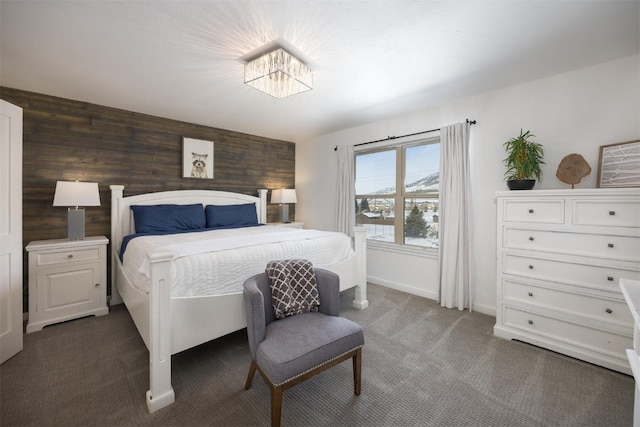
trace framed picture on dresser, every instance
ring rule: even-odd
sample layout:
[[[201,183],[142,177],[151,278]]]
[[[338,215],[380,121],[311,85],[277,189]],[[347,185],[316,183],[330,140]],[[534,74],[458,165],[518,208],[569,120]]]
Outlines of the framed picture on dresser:
[[[640,140],[624,142],[600,146],[598,174],[598,180],[597,184],[598,188],[635,187],[640,187]]]

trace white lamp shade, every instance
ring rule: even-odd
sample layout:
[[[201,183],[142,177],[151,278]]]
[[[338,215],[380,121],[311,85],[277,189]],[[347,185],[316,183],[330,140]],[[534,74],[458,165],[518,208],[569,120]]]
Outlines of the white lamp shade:
[[[53,206],[63,206],[67,207],[76,206],[100,206],[100,201],[98,183],[71,181],[57,181],[53,204]]]
[[[278,189],[272,190],[271,199],[271,203],[285,204],[288,203],[297,203],[296,193],[295,189]]]

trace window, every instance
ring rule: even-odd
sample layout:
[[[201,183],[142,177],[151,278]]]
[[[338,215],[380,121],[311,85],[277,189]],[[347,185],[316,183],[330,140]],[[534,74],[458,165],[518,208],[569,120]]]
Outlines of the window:
[[[355,160],[356,224],[366,226],[368,239],[379,241],[433,248],[438,248],[439,214],[439,169],[440,147],[438,138],[425,141],[357,152]]]

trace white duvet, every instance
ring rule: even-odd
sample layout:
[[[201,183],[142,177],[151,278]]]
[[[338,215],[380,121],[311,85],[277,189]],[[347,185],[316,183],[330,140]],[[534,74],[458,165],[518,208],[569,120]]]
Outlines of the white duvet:
[[[354,256],[349,237],[341,233],[297,229],[286,227],[260,226],[235,229],[206,231],[202,232],[138,237],[130,240],[123,257],[123,266],[124,272],[134,286],[145,292],[149,292],[150,276],[150,267],[147,255],[159,251],[167,251],[173,254],[171,265],[171,297],[182,297],[227,294],[241,292],[244,280],[253,275],[263,272],[268,261],[295,258],[309,259],[316,268],[329,268]]]

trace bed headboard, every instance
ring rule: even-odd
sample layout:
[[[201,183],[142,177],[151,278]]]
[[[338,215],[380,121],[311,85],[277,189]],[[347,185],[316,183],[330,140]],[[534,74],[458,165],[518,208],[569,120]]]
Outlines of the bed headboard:
[[[111,185],[111,235],[112,250],[117,254],[124,236],[134,233],[135,229],[132,212],[130,206],[135,205],[178,204],[187,204],[200,203],[204,205],[228,205],[250,203],[256,203],[257,217],[260,223],[266,223],[267,189],[258,189],[258,197],[243,194],[220,191],[200,190],[183,190],[149,193],[125,197],[123,195],[124,185]]]

